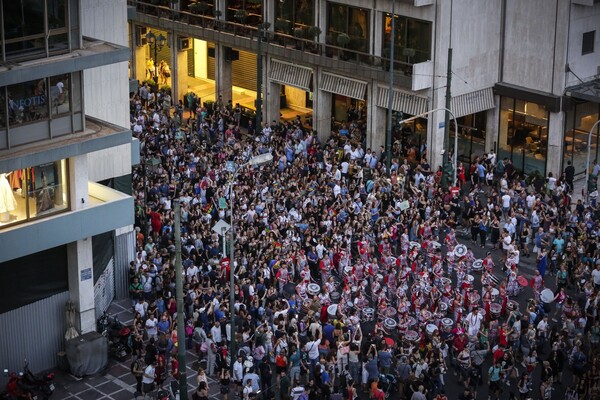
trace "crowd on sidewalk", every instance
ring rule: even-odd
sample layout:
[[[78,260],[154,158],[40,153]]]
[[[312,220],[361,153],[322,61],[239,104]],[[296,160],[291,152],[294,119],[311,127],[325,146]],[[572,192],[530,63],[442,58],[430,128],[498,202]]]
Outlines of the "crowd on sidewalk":
[[[208,399],[208,375],[219,382],[222,397],[297,399],[383,399],[388,392],[405,399],[445,399],[451,381],[463,390],[454,398],[473,399],[486,392],[493,398],[550,399],[561,384],[567,399],[591,399],[600,397],[600,316],[600,240],[599,211],[595,204],[571,203],[572,174],[525,179],[508,159],[498,160],[492,151],[474,158],[468,169],[459,164],[456,184],[445,190],[441,186],[442,171],[430,168],[425,147],[394,146],[389,174],[383,149],[364,149],[360,136],[347,134],[361,129],[359,121],[350,120],[323,142],[297,120],[266,123],[261,129],[242,129],[236,107],[220,98],[210,107],[186,108],[181,100],[174,108],[168,92],[151,94],[144,88],[131,99],[131,129],[141,145],[141,163],[132,172],[136,212],[137,250],[130,271],[130,292],[135,315],[132,344],[140,392],[179,374],[176,357],[171,356],[180,344],[195,350],[202,362],[193,399]],[[174,211],[173,200],[179,198],[184,276],[186,337],[178,340],[176,328]],[[234,260],[223,254],[221,239],[212,229],[216,222],[236,222]],[[273,155],[273,165],[241,168],[234,178],[230,170],[265,152]],[[529,257],[535,259],[536,273],[519,271],[519,264]],[[229,276],[235,273],[235,304],[229,303]],[[233,339],[239,352],[229,354],[228,345]],[[236,200],[232,215],[228,212],[231,199]],[[235,330],[229,324],[234,312]]]

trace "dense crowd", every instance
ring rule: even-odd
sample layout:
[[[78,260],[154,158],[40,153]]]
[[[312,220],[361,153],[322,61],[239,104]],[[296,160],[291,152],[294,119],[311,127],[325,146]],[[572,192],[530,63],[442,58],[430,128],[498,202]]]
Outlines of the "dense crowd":
[[[208,399],[208,376],[218,381],[224,399],[231,393],[242,398],[329,399],[384,398],[388,392],[405,399],[446,399],[446,386],[456,381],[463,391],[452,398],[475,399],[487,382],[490,396],[551,399],[553,390],[561,384],[568,400],[600,397],[600,320],[597,313],[600,300],[599,214],[595,204],[571,204],[572,176],[524,178],[508,159],[497,160],[493,151],[474,158],[470,166],[458,165],[456,185],[445,191],[441,186],[442,171],[433,171],[427,160],[427,150],[401,137],[393,149],[390,172],[386,171],[385,151],[363,148],[364,132],[358,111],[324,142],[299,119],[267,123],[259,129],[241,128],[239,106],[222,100],[203,105],[198,101],[180,101],[174,107],[169,94],[144,87],[131,99],[131,128],[141,144],[142,162],[133,173],[138,248],[130,270],[130,292],[135,313],[133,346],[140,392],[179,374],[175,351],[180,342],[195,350],[201,360],[194,399]],[[185,277],[186,339],[176,338],[175,258],[173,199],[180,199],[183,264]],[[223,254],[222,238],[212,230],[216,222],[233,219],[236,227],[234,261]],[[231,170],[266,152],[273,155],[272,165],[240,167],[235,177]],[[538,270],[534,274],[519,272],[519,263],[533,257]],[[235,305],[229,302],[229,273],[235,272]],[[233,339],[239,352],[228,354],[228,344]],[[235,330],[231,333],[230,314],[235,313]],[[235,206],[231,217],[228,207],[233,198]]]

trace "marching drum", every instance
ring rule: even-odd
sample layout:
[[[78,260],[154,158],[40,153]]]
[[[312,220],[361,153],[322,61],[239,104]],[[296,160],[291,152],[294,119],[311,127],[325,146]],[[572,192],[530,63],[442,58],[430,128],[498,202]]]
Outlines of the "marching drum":
[[[397,313],[396,309],[393,307],[387,307],[384,311],[383,313],[386,318],[395,318],[395,317]]]
[[[369,307],[365,307],[362,311],[362,319],[366,322],[371,321],[374,319],[375,311],[374,309]]]
[[[419,339],[419,335],[416,331],[408,330],[404,336],[404,338],[405,340],[411,343],[416,343]]]
[[[495,288],[492,288],[491,293],[491,298],[492,302],[494,302],[498,301],[499,295],[499,290]]]
[[[501,305],[497,303],[492,303],[490,306],[490,313],[492,318],[499,318],[501,313]]]
[[[446,330],[451,330],[451,329],[453,326],[453,320],[449,318],[443,318],[441,322],[443,328],[448,329]]]
[[[350,266],[348,266],[344,268],[344,272],[345,276],[349,276],[348,277],[352,275],[352,270],[354,269]]]
[[[431,245],[434,249],[438,249],[441,248],[441,244],[439,242],[435,241],[431,241],[430,243]]]
[[[335,291],[334,291],[330,293],[330,298],[333,303],[338,303],[341,297],[339,292]]]
[[[438,330],[437,326],[434,324],[428,324],[426,327],[426,331],[428,336],[430,339],[432,338],[434,333]]]
[[[426,311],[423,313],[421,313],[421,315],[423,319],[423,321],[427,321],[431,320],[432,316],[432,313],[430,311]]]
[[[385,318],[384,322],[383,320],[383,324],[384,328],[388,331],[392,331],[395,330],[397,326],[397,322],[394,319],[390,318]]]
[[[542,290],[540,296],[541,301],[544,303],[548,304],[553,302],[555,297],[554,294],[551,289],[545,288],[547,289]]]
[[[469,275],[466,275],[464,280],[463,283],[463,288],[472,288],[473,286],[474,279],[473,275],[467,274]]]
[[[415,241],[411,241],[409,244],[411,249],[415,247],[420,248],[421,246],[421,244],[420,243]]]
[[[309,308],[312,302],[310,299],[307,299],[303,301],[302,306],[302,310],[303,314],[308,314]]]
[[[332,304],[334,305],[330,305],[327,309],[327,312],[330,319],[335,319],[337,315],[338,305],[336,304]]]
[[[440,302],[438,306],[440,313],[445,314],[443,315],[447,314],[448,310],[448,304],[443,302]]]
[[[414,317],[410,316],[407,319],[408,326],[412,327],[413,326],[417,323],[417,321]]]
[[[466,256],[467,252],[468,251],[466,246],[461,244],[455,247],[454,252],[455,256],[459,257],[460,258]]]
[[[469,304],[470,308],[474,307],[474,306],[478,305],[478,304],[480,300],[480,295],[478,294],[471,294],[473,295],[469,296]]]
[[[320,290],[320,286],[318,284],[314,283],[311,283],[307,285],[307,292],[310,296],[314,296],[319,294]]]
[[[507,304],[507,308],[512,311],[518,310],[519,306],[519,304],[517,301],[513,300],[508,300]]]
[[[473,262],[472,267],[474,272],[481,272],[483,268],[483,260],[479,259]]]

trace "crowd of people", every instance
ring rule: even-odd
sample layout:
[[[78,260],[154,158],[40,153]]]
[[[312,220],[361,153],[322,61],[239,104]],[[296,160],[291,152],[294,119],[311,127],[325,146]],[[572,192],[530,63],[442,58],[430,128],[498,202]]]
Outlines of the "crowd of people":
[[[181,101],[173,107],[168,93],[136,94],[131,99],[131,129],[140,141],[142,162],[133,172],[136,213],[137,251],[130,270],[130,294],[135,312],[133,350],[140,392],[180,372],[173,353],[182,342],[202,359],[193,399],[208,399],[208,376],[219,382],[222,397],[298,399],[383,399],[389,393],[404,399],[473,399],[483,392],[493,398],[550,399],[557,388],[569,399],[591,399],[600,397],[600,319],[597,312],[600,300],[599,214],[595,204],[570,203],[571,180],[551,177],[526,180],[507,159],[498,160],[493,152],[476,157],[468,170],[459,164],[456,183],[446,190],[441,186],[442,171],[430,168],[426,150],[394,146],[390,171],[386,171],[385,151],[365,148],[352,132],[360,129],[359,122],[350,120],[324,142],[298,119],[272,122],[258,130],[241,128],[237,108],[220,98],[214,103],[187,110]],[[174,200],[179,198],[184,275],[186,338],[176,339]],[[234,260],[223,254],[222,238],[211,229],[219,220],[235,223]],[[231,170],[266,152],[273,155],[272,165],[240,167],[235,177]],[[235,304],[229,303],[229,276],[235,274]],[[533,259],[535,274],[518,269],[527,257]],[[448,396],[447,386],[462,388],[456,396]],[[236,343],[236,354],[229,354],[229,342]],[[236,203],[231,216],[228,207],[233,199]],[[232,333],[230,322],[232,312],[236,323]]]

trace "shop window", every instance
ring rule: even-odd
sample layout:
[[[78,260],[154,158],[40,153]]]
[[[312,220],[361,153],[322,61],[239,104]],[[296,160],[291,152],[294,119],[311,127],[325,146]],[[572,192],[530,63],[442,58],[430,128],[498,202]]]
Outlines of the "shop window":
[[[595,31],[591,31],[583,33],[582,42],[582,55],[590,54],[594,52],[595,38]]]
[[[286,34],[292,34],[295,29],[307,29],[314,25],[314,0],[286,0],[284,1],[279,1],[275,3],[275,24],[274,28],[276,32],[280,32]]]
[[[548,140],[548,126],[549,114],[543,105],[511,98],[502,97],[500,115],[498,151],[499,159],[507,158],[512,160],[514,166],[526,174],[537,172],[545,175]]]
[[[9,126],[14,126],[46,119],[48,118],[48,103],[47,83],[45,78],[37,80],[25,82],[14,85],[8,86],[8,116]]]
[[[420,20],[398,15],[395,16],[394,57],[395,61],[411,64],[427,61],[431,59],[432,24],[428,21]],[[391,14],[384,14],[383,29],[382,55],[389,59],[390,55],[391,42],[392,20]]]
[[[50,55],[68,51],[68,38],[67,17],[68,7],[67,0],[41,0],[37,1],[23,0],[2,1],[2,12],[5,46],[5,59],[19,59],[34,58],[45,55],[47,50]]]
[[[477,156],[482,156],[485,152],[486,130],[486,125],[487,111],[483,111],[478,113],[468,115],[458,118],[457,121],[459,129],[458,146],[458,159],[464,162],[470,162]],[[450,133],[451,143],[454,141],[454,131],[452,128]]]
[[[66,75],[57,76],[49,78],[50,86],[50,91],[51,111],[53,116],[68,113],[71,111],[70,104],[70,82],[69,75],[65,74]]]
[[[566,112],[565,123],[565,132],[563,154],[563,165],[567,166],[567,161],[571,161],[577,174],[581,174],[585,173],[588,148],[587,143],[589,133],[594,124],[600,117],[600,105],[596,103],[586,102],[574,104],[573,109]],[[600,126],[592,134],[590,149],[590,160],[598,160],[600,155],[598,146],[599,142]]]
[[[64,211],[69,209],[68,192],[68,173],[66,160],[60,160],[55,162],[8,172],[0,173],[0,229],[5,226],[27,221]]]
[[[369,53],[369,10],[330,2],[327,6],[327,44],[335,46],[344,47],[348,49],[365,53]],[[348,43],[344,40],[339,39],[340,35],[346,35],[349,39]]]

